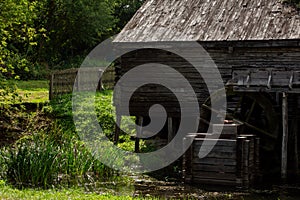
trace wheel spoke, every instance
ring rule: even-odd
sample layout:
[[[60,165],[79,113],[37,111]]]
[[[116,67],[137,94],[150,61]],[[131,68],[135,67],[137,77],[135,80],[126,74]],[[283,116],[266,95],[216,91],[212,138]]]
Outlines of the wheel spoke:
[[[252,104],[248,114],[246,118],[245,122],[249,122],[251,116],[254,110],[256,104],[256,100],[254,100]]]

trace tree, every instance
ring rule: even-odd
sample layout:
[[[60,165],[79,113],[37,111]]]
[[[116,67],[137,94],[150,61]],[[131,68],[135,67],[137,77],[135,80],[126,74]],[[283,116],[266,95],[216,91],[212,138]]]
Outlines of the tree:
[[[145,1],[146,0],[115,0],[114,17],[118,20],[115,31],[118,32],[122,29],[133,16],[135,13],[141,6]]]
[[[16,71],[21,71],[28,72],[30,63],[27,57],[31,50],[33,46],[37,45],[36,41],[38,34],[42,34],[42,30],[40,31],[35,29],[34,22],[37,17],[36,12],[37,5],[37,1],[17,0],[6,0],[0,3],[0,8],[1,12],[0,13],[0,76],[4,76],[12,78],[20,78]]]
[[[43,38],[39,41],[40,45],[38,51],[40,54],[40,61],[49,63],[53,65],[58,64],[62,61],[69,60],[77,56],[80,56],[100,42],[106,36],[107,32],[111,31],[115,23],[115,21],[112,15],[113,7],[112,0],[100,0],[96,1],[84,0],[44,0],[43,6],[40,10],[39,15],[40,20],[39,23],[48,31],[48,39]]]

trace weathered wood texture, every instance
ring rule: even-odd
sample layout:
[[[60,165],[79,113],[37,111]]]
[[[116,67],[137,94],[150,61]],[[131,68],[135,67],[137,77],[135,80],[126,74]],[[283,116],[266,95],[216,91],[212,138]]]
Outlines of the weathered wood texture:
[[[217,43],[201,43],[206,49],[218,68],[225,84],[232,80],[234,73],[242,71],[244,73],[253,73],[260,74],[264,77],[263,86],[254,88],[256,92],[267,88],[268,76],[265,74],[269,71],[278,71],[283,74],[283,78],[274,78],[276,74],[275,72],[271,83],[276,85],[276,81],[280,83],[280,87],[284,84],[286,84],[285,88],[289,89],[290,76],[288,78],[284,75],[291,75],[294,71],[294,76],[293,83],[299,83],[298,71],[300,71],[300,39],[286,46],[283,43],[281,47],[275,45],[273,48],[271,42],[249,42],[253,47],[246,47],[239,43],[235,42]],[[144,49],[127,54],[122,57],[121,68],[116,73],[117,79],[133,68],[140,65],[148,63],[159,63],[167,65],[175,69],[189,81],[197,95],[199,105],[202,105],[209,95],[206,85],[201,75],[186,60],[168,52],[162,50]],[[148,111],[150,106],[158,103],[163,105],[166,109],[169,116],[180,116],[180,109],[178,101],[172,92],[166,88],[158,85],[146,85],[136,90],[131,99],[130,110],[133,115],[140,116],[148,116]],[[116,95],[115,102],[118,109],[122,114],[122,95],[126,93],[130,87],[134,85],[134,83],[128,83],[128,88],[124,87],[120,95]],[[185,101],[187,103],[191,101],[190,95],[185,93],[184,86],[177,90],[183,92],[186,98]],[[153,77],[162,73],[153,68]],[[208,80],[213,82],[213,79],[209,80],[209,68],[205,75]],[[193,49],[187,49],[185,51],[190,52],[190,56],[193,56]],[[172,79],[173,74],[166,74],[166,78]],[[228,48],[232,46],[236,46],[230,50]],[[175,79],[173,84],[178,84]]]
[[[103,88],[107,89],[111,89],[114,87],[115,79],[115,71],[113,66],[110,66],[104,73],[98,68],[80,68],[80,75],[78,72],[78,68],[69,69],[55,72],[50,75],[50,85],[49,96],[50,100],[60,95],[70,93],[72,92],[74,88],[82,90],[92,90],[93,88],[97,88],[97,90],[101,90]],[[90,80],[92,79],[99,78],[102,76],[97,85]],[[76,76],[78,80],[75,85]]]
[[[149,0],[141,7],[115,40],[118,42],[181,41],[215,41],[238,40],[268,40],[291,39],[299,39],[300,31],[300,20],[299,13],[296,8],[279,0],[257,0],[253,1],[219,0],[212,0],[208,1],[198,0],[181,1],[167,0]]]
[[[213,184],[230,186],[243,187],[247,188],[258,181],[259,173],[259,150],[257,140],[254,136],[240,137],[236,137],[238,138],[233,140],[227,139],[217,139],[216,145],[211,146],[216,139],[198,138],[204,135],[199,135],[194,140],[192,145],[185,154],[183,160],[184,176],[184,180],[189,183],[208,184]],[[204,158],[200,159],[198,155],[201,147],[204,150],[212,148],[212,151]],[[188,137],[184,140],[191,139],[191,138]]]
[[[114,88],[115,82],[115,75],[116,77],[115,73],[116,69],[115,71],[115,66],[113,65],[109,66],[104,72],[102,78],[101,76],[101,80],[102,88],[106,89],[110,89],[110,90]]]

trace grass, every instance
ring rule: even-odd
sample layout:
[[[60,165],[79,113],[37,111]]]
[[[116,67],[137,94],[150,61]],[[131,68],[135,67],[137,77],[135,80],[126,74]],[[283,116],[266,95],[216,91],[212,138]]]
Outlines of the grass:
[[[22,98],[22,102],[41,103],[49,100],[49,81],[45,80],[37,80],[23,81],[19,81],[11,80],[10,79],[9,84],[14,84],[18,87],[17,92]]]
[[[78,183],[98,181],[115,180],[120,179],[119,175],[113,170],[107,167],[94,157],[90,151],[85,146],[76,133],[73,120],[72,105],[72,95],[63,95],[44,106],[42,110],[30,114],[23,110],[16,110],[17,114],[26,114],[26,119],[17,118],[16,120],[11,120],[6,124],[13,124],[12,121],[16,121],[16,124],[27,124],[22,128],[24,132],[13,146],[0,149],[0,177],[13,185],[20,187],[36,187],[51,188],[62,185],[67,186],[77,185]],[[113,135],[114,123],[114,110],[111,103],[112,97],[112,91],[104,91],[97,94],[97,98],[96,110],[99,111],[98,119],[102,126],[106,135],[111,139]],[[82,129],[86,130],[90,130],[90,125],[88,121],[83,120]],[[126,148],[135,146],[128,138],[124,139],[123,143],[130,142],[130,145],[122,145]],[[109,160],[112,155],[107,152],[103,152],[102,157]],[[86,110],[79,110],[77,113],[85,118]],[[123,160],[112,160],[121,164],[122,166]],[[23,89],[32,87],[23,85]],[[89,106],[94,107],[94,105],[87,104]],[[8,117],[14,118],[14,116],[10,115]]]
[[[115,175],[114,171],[99,162],[78,138],[76,134],[70,130],[67,131],[62,129],[58,122],[52,122],[45,127],[38,127],[35,123],[32,130],[28,129],[28,134],[17,141],[12,148],[9,147],[0,149],[0,176],[12,184],[20,188],[25,187],[32,187],[53,188],[57,186],[71,186],[83,183],[87,183],[97,181],[116,181],[119,177]],[[31,124],[42,120],[38,116],[32,119]]]
[[[9,124],[14,124],[19,125],[23,131],[19,139],[13,144],[4,148],[0,148],[0,179],[6,180],[6,182],[18,188],[29,188],[24,191],[33,192],[30,188],[42,188],[47,189],[51,188],[72,187],[79,184],[90,183],[102,181],[115,181],[124,180],[115,171],[107,167],[94,157],[82,142],[76,133],[73,121],[72,102],[72,95],[68,94],[56,99],[45,105],[42,110],[27,114],[26,110],[18,109],[13,112],[7,112],[3,111],[1,117]],[[96,94],[96,105],[88,105],[96,109],[99,122],[103,128],[104,134],[112,140],[114,128],[114,109],[112,105],[112,91],[103,91]],[[18,91],[27,92],[47,92],[47,81],[16,81],[7,83],[17,85]],[[134,143],[126,134],[121,134],[120,141],[120,146],[125,149],[133,151]],[[83,120],[82,129],[89,130],[89,123]],[[14,197],[6,197],[5,194],[0,192],[0,198],[9,199],[14,199]],[[78,110],[79,115],[85,117],[86,110]],[[111,157],[111,154],[105,152],[100,156],[107,157]],[[123,164],[123,160],[118,160],[110,159],[116,162]],[[1,191],[14,189],[6,186]],[[17,117],[22,114],[27,117]],[[21,195],[28,195],[22,191]],[[12,110],[8,106],[7,111]],[[112,198],[103,198],[107,200]],[[26,124],[23,128],[22,124]],[[123,127],[127,129],[131,127]]]
[[[102,195],[94,193],[86,193],[83,189],[77,188],[64,189],[60,190],[52,189],[48,190],[30,189],[19,190],[5,184],[5,182],[0,180],[0,199],[22,199],[26,200],[26,199],[30,200],[49,199],[61,200],[70,199],[79,200],[83,199],[96,200],[130,200],[134,198],[127,196],[116,196],[109,194],[102,194]]]

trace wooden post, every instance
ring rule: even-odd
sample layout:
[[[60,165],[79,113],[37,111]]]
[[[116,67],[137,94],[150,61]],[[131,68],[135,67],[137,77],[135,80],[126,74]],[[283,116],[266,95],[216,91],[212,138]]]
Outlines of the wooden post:
[[[261,181],[260,163],[260,138],[255,138],[255,178],[254,182],[256,183],[260,183]]]
[[[295,136],[294,141],[294,145],[295,145],[294,147],[295,161],[294,160],[295,164],[295,171],[297,178],[299,174],[299,162],[298,147],[298,126],[299,128],[298,123],[298,117],[296,120],[296,128],[294,132]]]
[[[237,166],[236,170],[237,181],[236,179],[237,186],[241,187],[243,186],[243,182],[244,166],[244,161],[243,163],[244,157],[244,142],[246,138],[244,137],[237,137],[237,154],[236,152],[237,160]]]
[[[298,136],[297,138],[298,130],[298,120],[296,115],[296,118],[292,120],[291,124],[290,128],[291,126],[292,131],[289,133],[291,133],[291,137],[293,142],[293,164],[293,176],[294,174],[296,178],[298,175],[298,168],[299,164],[298,155]]]
[[[173,138],[173,121],[172,117],[168,117],[168,144]]]
[[[135,151],[137,154],[140,150],[139,144],[140,138],[140,137],[142,134],[143,118],[144,117],[138,117],[138,123],[139,127],[137,128],[137,132],[135,140]]]
[[[117,122],[115,126],[115,130],[114,141],[115,144],[118,144],[120,132],[121,132],[121,127],[119,127],[119,125],[121,126],[121,122],[122,116],[118,114],[116,116],[116,120]]]
[[[287,95],[284,91],[282,98],[282,125],[283,129],[282,142],[281,163],[281,177],[284,182],[287,178],[287,159],[288,153],[287,155],[288,147],[288,110],[288,106]]]
[[[79,70],[76,72],[76,76],[75,76],[77,79],[77,91],[80,91],[80,83],[81,85],[80,80],[80,73],[83,73],[79,71],[81,70]]]
[[[52,100],[53,98],[53,94],[54,90],[53,86],[54,86],[53,80],[54,82],[54,74],[51,74],[50,81],[49,96],[49,100]]]
[[[192,183],[193,175],[192,169],[193,153],[194,155],[193,142],[183,156],[183,179],[185,183]],[[190,141],[194,139],[194,138],[190,136],[188,136],[183,138],[183,147],[184,147],[192,142]]]
[[[250,182],[249,177],[250,177],[249,174],[249,155],[250,141],[246,139],[244,142],[243,147],[244,147],[243,152],[244,153],[243,158],[243,164],[244,162],[243,167],[244,167],[243,172],[243,187],[248,188],[249,188],[249,180]]]

